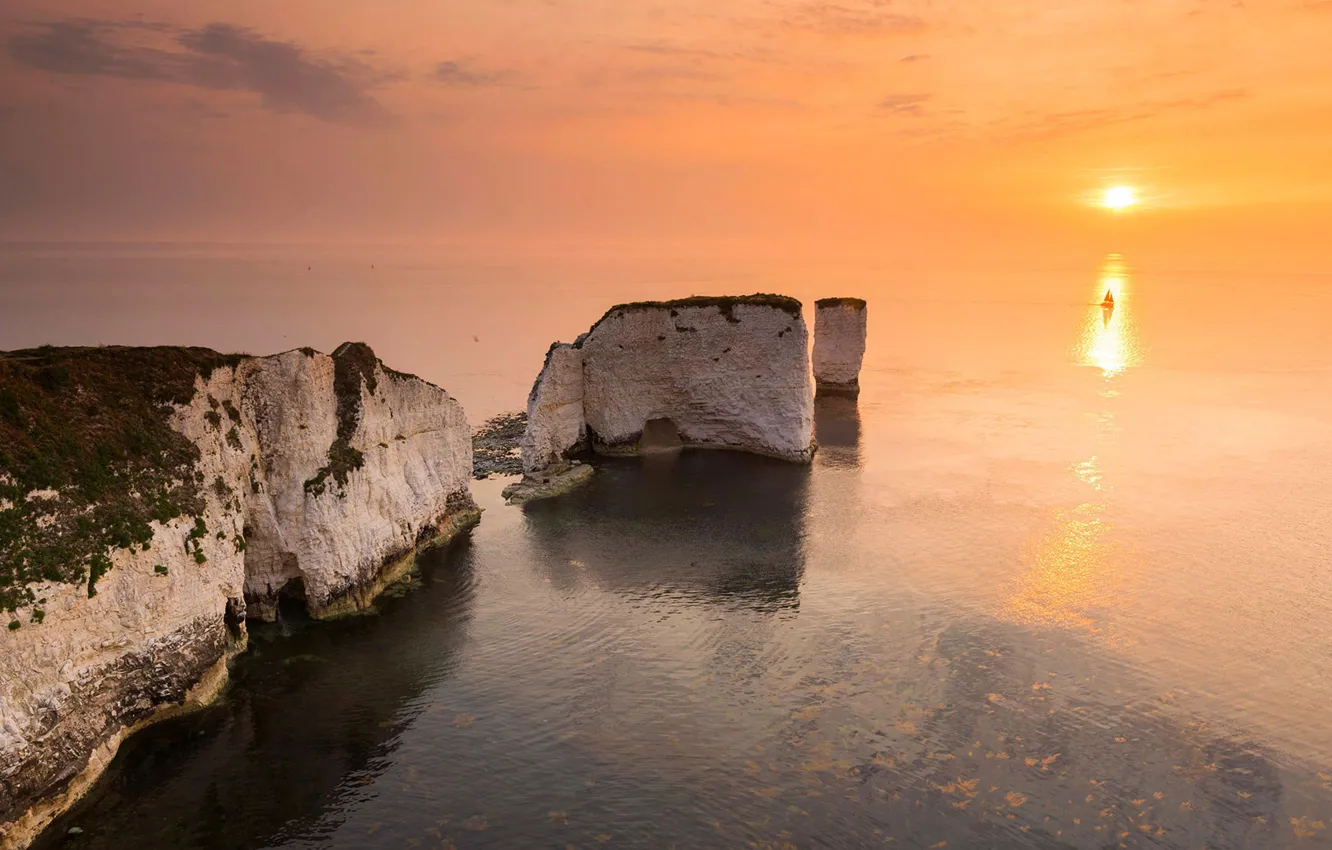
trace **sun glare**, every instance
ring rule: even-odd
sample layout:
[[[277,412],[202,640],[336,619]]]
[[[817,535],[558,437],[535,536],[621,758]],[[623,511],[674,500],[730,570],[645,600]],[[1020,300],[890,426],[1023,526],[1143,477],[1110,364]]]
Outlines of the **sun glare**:
[[[1102,200],[1103,207],[1117,211],[1125,209],[1134,205],[1138,202],[1137,193],[1133,187],[1127,186],[1114,186],[1105,190]]]

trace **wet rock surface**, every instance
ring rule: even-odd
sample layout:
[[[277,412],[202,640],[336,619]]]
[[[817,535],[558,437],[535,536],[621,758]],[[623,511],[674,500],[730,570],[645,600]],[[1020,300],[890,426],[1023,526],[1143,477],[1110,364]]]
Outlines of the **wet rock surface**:
[[[592,466],[574,460],[571,464],[548,468],[536,473],[525,475],[521,481],[505,487],[502,494],[508,504],[519,505],[530,501],[555,497],[571,491],[587,481],[595,473]]]
[[[486,421],[473,435],[473,476],[479,481],[492,474],[509,475],[519,475],[523,472],[519,449],[519,442],[527,428],[527,413],[519,411],[499,414]]]

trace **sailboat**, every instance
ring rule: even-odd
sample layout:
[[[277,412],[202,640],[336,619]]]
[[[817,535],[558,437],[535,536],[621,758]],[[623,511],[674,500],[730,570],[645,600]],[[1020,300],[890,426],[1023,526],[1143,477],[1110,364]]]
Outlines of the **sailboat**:
[[[1101,303],[1103,314],[1103,324],[1108,326],[1114,310],[1115,302],[1112,290],[1108,289],[1104,299]]]

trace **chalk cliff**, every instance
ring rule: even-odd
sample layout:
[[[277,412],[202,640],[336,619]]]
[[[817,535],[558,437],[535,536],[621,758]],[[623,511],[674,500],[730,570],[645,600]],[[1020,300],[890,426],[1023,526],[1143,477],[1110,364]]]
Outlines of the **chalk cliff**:
[[[779,295],[755,295],[736,297],[698,297],[666,302],[646,302],[614,306],[575,343],[553,345],[529,398],[528,429],[522,445],[524,470],[530,475],[558,465],[582,443],[602,453],[631,454],[650,449],[643,434],[656,432],[685,446],[741,450],[806,462],[812,455],[812,383],[807,356],[808,334],[799,301]]]
[[[859,395],[859,379],[867,337],[867,306],[864,300],[853,298],[830,298],[817,300],[813,353],[813,370],[818,393]]]
[[[330,356],[304,349],[268,357],[223,356],[201,349],[48,349],[0,354],[0,595],[9,628],[0,629],[0,848],[22,847],[96,778],[129,732],[180,706],[209,699],[225,680],[227,655],[244,647],[246,617],[273,618],[281,596],[302,601],[316,617],[363,608],[389,582],[407,569],[416,546],[444,539],[480,519],[469,492],[472,437],[460,405],[440,388],[385,367],[365,345],[347,343]]]
[[[585,443],[583,353],[580,346],[556,342],[549,350],[543,367],[528,397],[527,428],[519,443],[524,472],[548,468],[561,462],[569,452]]]

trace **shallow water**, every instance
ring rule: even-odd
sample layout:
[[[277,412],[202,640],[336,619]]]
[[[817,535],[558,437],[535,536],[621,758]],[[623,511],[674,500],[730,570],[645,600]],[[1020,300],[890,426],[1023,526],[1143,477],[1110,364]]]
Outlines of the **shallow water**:
[[[1332,440],[1332,348],[1321,329],[1332,304],[1327,280],[1273,280],[1268,297],[1247,303],[1189,295],[1217,283],[1132,274],[1119,258],[1084,276],[1011,282],[1012,301],[964,299],[948,288],[871,298],[871,345],[859,403],[821,398],[816,414],[820,450],[811,468],[729,453],[695,452],[605,463],[585,490],[520,508],[503,507],[497,480],[475,486],[486,516],[469,536],[421,558],[419,578],[366,618],[257,628],[220,705],[150,729],[127,743],[102,784],[48,835],[45,847],[864,847],[1320,847],[1332,836]],[[477,361],[456,345],[440,353],[438,371],[404,363],[446,386],[462,385],[471,418],[516,405],[551,338],[570,339],[594,320],[580,313],[638,292],[591,287],[564,300],[517,299],[502,306],[526,329],[550,303],[566,330],[520,335],[505,357]],[[699,286],[682,279],[659,292],[778,289],[819,296],[779,280]],[[494,317],[459,284],[460,326]],[[1111,316],[1098,306],[1108,285],[1118,292]],[[453,360],[474,371],[450,377]]]

